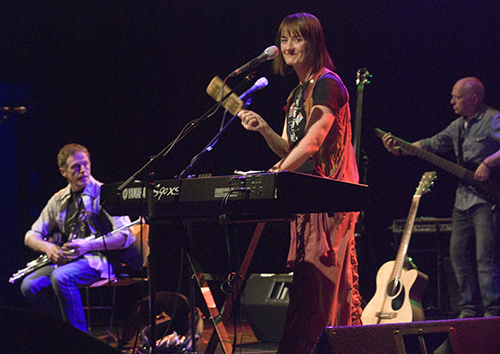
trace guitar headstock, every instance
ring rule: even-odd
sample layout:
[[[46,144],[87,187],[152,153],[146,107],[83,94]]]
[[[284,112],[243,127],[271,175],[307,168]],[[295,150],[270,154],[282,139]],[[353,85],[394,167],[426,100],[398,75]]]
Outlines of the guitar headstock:
[[[428,192],[431,186],[433,185],[434,181],[437,177],[437,175],[435,171],[431,171],[429,172],[425,172],[422,177],[418,187],[417,188],[415,194],[415,196],[421,196],[427,192]]]
[[[372,76],[368,71],[366,68],[360,68],[357,72],[356,84],[358,87],[362,87],[366,84],[368,84],[370,83],[369,78],[373,77]]]

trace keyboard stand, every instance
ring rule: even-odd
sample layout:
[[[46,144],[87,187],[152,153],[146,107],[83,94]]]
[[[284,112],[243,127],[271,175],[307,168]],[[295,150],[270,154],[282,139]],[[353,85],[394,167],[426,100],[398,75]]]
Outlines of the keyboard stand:
[[[233,300],[241,289],[241,283],[245,278],[250,264],[264,228],[265,222],[258,222],[242,263],[238,271],[236,284],[232,290],[232,294],[228,295],[222,307],[221,312],[218,310],[212,293],[204,276],[197,263],[187,254],[193,273],[196,277],[197,283],[202,294],[205,302],[210,313],[210,319],[214,327],[214,331],[208,344],[205,354],[213,354],[217,348],[217,344],[220,343],[224,354],[233,354],[233,348],[225,327],[224,323],[230,316],[233,306]]]

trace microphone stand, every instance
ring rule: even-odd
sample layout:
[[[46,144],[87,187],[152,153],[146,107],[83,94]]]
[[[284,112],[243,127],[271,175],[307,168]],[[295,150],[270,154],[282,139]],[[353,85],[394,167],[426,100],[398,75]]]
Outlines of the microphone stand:
[[[187,178],[189,174],[193,167],[202,156],[205,152],[211,151],[214,146],[218,141],[220,137],[238,116],[237,112],[219,131],[214,137],[206,146],[206,147],[193,157],[189,165],[179,174],[177,178]],[[193,353],[196,353],[194,346],[196,342],[196,338],[195,327],[194,319],[196,318],[195,299],[194,290],[194,282],[199,282],[198,278],[189,253],[187,253],[187,257],[190,263],[193,274],[190,282],[191,312],[191,340]],[[188,239],[193,240],[192,228],[190,222],[188,222]],[[243,108],[247,107],[251,102],[251,96],[245,102],[242,107]]]
[[[204,149],[194,156],[189,165],[179,174],[177,178],[188,178],[189,174],[193,167],[203,154],[211,150],[221,136],[227,128],[235,119],[239,115],[236,113],[220,130],[217,134],[207,145]],[[251,102],[249,97],[242,107],[245,108]]]
[[[0,122],[0,126],[5,123],[5,120],[6,122],[8,118],[10,114],[11,113],[5,112],[5,114]]]
[[[253,73],[249,75],[232,90],[229,91],[226,95],[199,118],[188,123],[181,131],[173,141],[172,141],[156,155],[152,156],[149,161],[138,170],[117,188],[117,195],[121,194],[125,188],[130,185],[133,181],[161,157],[165,157],[178,142],[197,127],[203,121],[213,115],[227,98],[237,89],[247,82],[253,77]],[[151,354],[157,354],[156,337],[157,333],[156,328],[156,273],[155,269],[156,262],[156,258],[154,250],[156,250],[155,243],[155,236],[149,238],[150,247],[149,264],[148,269],[149,277],[149,298],[150,330],[150,338],[152,338]],[[147,199],[148,221],[154,223],[156,218],[154,215],[154,210],[153,183],[146,183],[147,187]],[[194,349],[195,343],[195,333],[192,333],[192,346]],[[193,315],[194,309],[192,312],[192,322],[195,319]],[[235,116],[231,121],[234,120]]]
[[[24,107],[3,107],[3,110],[0,106],[0,111],[4,111],[4,115],[2,119],[1,121],[0,119],[0,126],[5,123],[11,114],[16,113],[18,114],[22,114],[26,113],[26,108]]]
[[[181,131],[176,138],[172,141],[162,150],[158,154],[151,157],[149,161],[131,176],[117,188],[117,192],[120,193],[138,177],[145,170],[152,164],[161,157],[165,157],[176,144],[198,126],[201,122],[205,120],[215,113],[224,101],[237,89],[247,82],[253,77],[253,73],[245,77],[245,79],[236,86],[233,90],[229,91],[226,95],[199,118],[192,121],[187,124]],[[183,178],[181,177],[175,177],[178,178]]]

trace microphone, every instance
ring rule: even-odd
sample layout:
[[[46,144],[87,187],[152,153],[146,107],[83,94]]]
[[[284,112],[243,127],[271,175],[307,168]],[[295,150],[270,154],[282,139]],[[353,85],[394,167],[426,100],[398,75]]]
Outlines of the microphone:
[[[19,106],[21,107],[0,107],[0,111],[7,113],[12,113],[25,114],[27,110],[26,109],[24,106]]]
[[[252,69],[257,66],[261,63],[265,61],[273,59],[279,54],[279,50],[278,47],[274,46],[269,46],[271,47],[266,48],[264,52],[257,57],[248,62],[234,71],[228,75],[228,78],[232,78],[247,70]]]
[[[268,82],[267,78],[263,77],[262,77],[256,81],[252,87],[251,87],[240,96],[238,98],[239,100],[244,101],[255,91],[259,90],[267,86],[269,82]]]

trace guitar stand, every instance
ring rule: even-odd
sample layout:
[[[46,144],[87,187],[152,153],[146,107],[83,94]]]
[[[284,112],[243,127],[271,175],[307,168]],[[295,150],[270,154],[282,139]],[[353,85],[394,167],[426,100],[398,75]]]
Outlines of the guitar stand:
[[[198,286],[209,311],[214,330],[205,352],[205,354],[212,354],[214,353],[218,343],[220,343],[224,354],[233,354],[233,348],[227,332],[224,323],[229,318],[234,304],[233,301],[240,290],[241,284],[241,280],[245,279],[249,266],[265,225],[265,222],[259,222],[256,227],[242,263],[238,271],[236,284],[232,290],[231,294],[228,295],[221,309],[221,312],[219,312],[212,293],[208,284],[207,279],[201,271],[197,262],[190,257],[189,253],[186,253],[192,270],[193,278]]]

